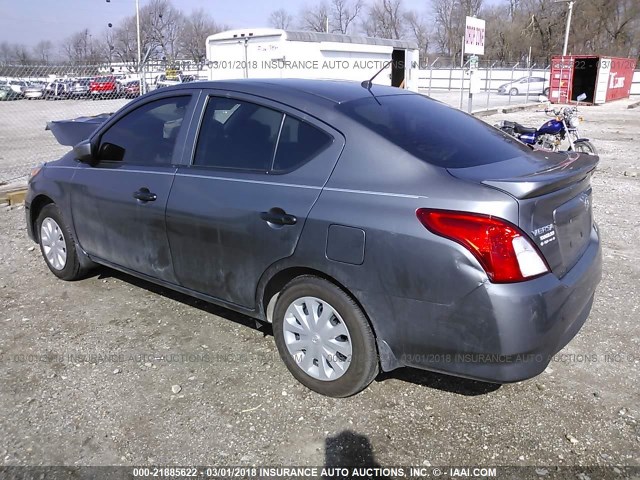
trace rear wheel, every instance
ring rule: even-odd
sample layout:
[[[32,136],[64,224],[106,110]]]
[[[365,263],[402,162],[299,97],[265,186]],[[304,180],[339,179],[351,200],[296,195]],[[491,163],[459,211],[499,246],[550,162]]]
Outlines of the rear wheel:
[[[574,150],[577,152],[595,155],[597,154],[596,148],[589,141],[584,140],[580,141],[574,142]]]
[[[549,87],[545,87],[543,91],[543,95],[547,97],[549,96],[550,89]]]
[[[44,259],[51,272],[59,278],[65,280],[75,280],[80,278],[86,273],[82,268],[79,259],[74,239],[69,229],[63,220],[62,216],[58,208],[55,204],[49,204],[44,207],[36,220],[36,224],[41,252]]]
[[[295,378],[310,389],[331,397],[345,397],[358,393],[369,385],[378,374],[378,358],[374,335],[366,317],[357,304],[342,290],[328,281],[314,276],[301,276],[288,283],[279,296],[274,311],[273,329],[276,345],[285,364]]]

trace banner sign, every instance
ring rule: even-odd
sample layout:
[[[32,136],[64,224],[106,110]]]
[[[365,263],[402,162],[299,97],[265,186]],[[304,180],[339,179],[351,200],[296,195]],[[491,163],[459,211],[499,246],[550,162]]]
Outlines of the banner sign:
[[[467,16],[466,20],[464,54],[484,55],[485,35],[485,20]]]

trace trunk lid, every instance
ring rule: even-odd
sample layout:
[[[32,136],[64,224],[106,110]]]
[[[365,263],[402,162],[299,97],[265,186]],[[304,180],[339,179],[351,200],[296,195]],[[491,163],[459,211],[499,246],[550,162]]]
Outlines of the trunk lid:
[[[598,156],[567,152],[553,152],[536,151],[529,154],[501,162],[465,168],[451,168],[447,171],[456,178],[479,183],[504,191],[514,197],[519,206],[519,218],[518,225],[539,248],[554,274],[561,277],[574,266],[587,248],[593,224],[591,177],[599,160]]]
[[[111,117],[112,113],[107,113],[89,117],[79,117],[71,120],[51,121],[46,124],[45,130],[50,130],[60,145],[73,146],[90,137],[93,132],[101,125]]]

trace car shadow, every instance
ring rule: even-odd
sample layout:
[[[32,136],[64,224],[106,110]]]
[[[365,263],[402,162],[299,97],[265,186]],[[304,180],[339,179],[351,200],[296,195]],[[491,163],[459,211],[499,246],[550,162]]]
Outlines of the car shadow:
[[[209,314],[215,315],[261,332],[265,336],[273,336],[272,326],[268,323],[260,322],[251,317],[243,314],[176,291],[107,267],[99,267],[92,276],[99,280],[114,278],[143,289],[200,310]],[[379,374],[375,381],[382,382],[390,379],[394,379],[409,383],[465,396],[474,396],[483,395],[498,390],[502,385],[466,379],[408,367],[404,367],[388,372],[383,372]]]
[[[384,372],[377,376],[376,381],[384,381],[390,379],[394,379],[434,389],[465,396],[477,396],[487,394],[497,390],[502,386],[500,384],[490,383],[467,379],[408,367],[404,367],[388,372]]]
[[[354,469],[360,468],[379,469],[379,470],[368,471],[361,475],[356,475],[368,478],[373,478],[382,480],[390,477],[375,473],[382,472],[382,466],[376,462],[372,446],[370,441],[366,436],[347,430],[345,430],[334,436],[327,437],[325,440],[325,457],[324,468],[328,470],[328,474],[322,478],[342,479],[353,478]],[[334,469],[348,469],[348,475],[341,474],[341,471]]]
[[[272,335],[271,328],[269,324],[259,322],[253,318],[243,314],[211,303],[186,294],[164,287],[143,279],[106,267],[100,266],[95,272],[94,277],[100,280],[113,278],[146,290],[155,294],[160,295],[183,304],[213,315],[219,316],[236,323],[262,332],[266,335]]]

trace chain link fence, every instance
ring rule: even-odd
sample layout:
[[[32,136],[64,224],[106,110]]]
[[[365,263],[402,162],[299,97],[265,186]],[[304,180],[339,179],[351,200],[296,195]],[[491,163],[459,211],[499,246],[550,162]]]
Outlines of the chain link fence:
[[[115,112],[133,98],[145,92],[171,84],[207,79],[210,75],[210,65],[187,62],[173,63],[147,63],[139,74],[133,65],[110,64],[85,66],[69,65],[0,65],[0,146],[0,185],[25,181],[33,165],[58,158],[68,151],[68,147],[59,145],[51,133],[45,130],[47,122]],[[480,77],[481,93],[473,95],[473,103],[469,97],[469,62],[460,66],[460,58],[432,56],[421,59],[417,85],[421,92],[458,108],[472,110],[536,101],[542,90],[548,86],[550,67],[486,60],[480,60],[476,72]],[[506,89],[498,88],[529,77],[544,79],[542,85],[516,84]],[[636,72],[631,94],[640,94],[640,72]]]
[[[133,66],[107,64],[83,66],[73,65],[0,65],[0,146],[0,185],[25,181],[34,165],[57,158],[68,151],[68,147],[59,145],[52,134],[46,128],[48,122],[115,112],[132,99],[150,90],[177,83],[199,80],[208,78],[208,72],[200,65],[189,63],[169,65],[165,62],[147,63],[139,74]]]

